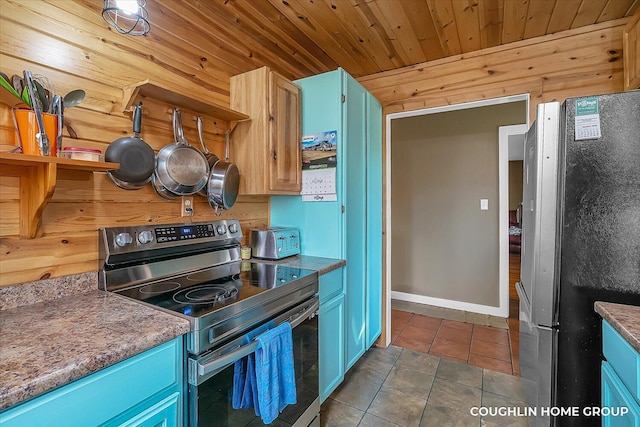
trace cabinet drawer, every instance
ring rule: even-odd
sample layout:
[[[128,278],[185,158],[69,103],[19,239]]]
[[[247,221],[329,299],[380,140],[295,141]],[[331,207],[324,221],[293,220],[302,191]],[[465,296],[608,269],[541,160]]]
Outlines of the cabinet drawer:
[[[613,412],[602,416],[602,426],[607,427],[640,426],[640,407],[622,383],[618,376],[607,362],[602,362],[601,408],[608,408]]]
[[[171,389],[180,390],[182,378],[182,338],[180,337],[57,389],[12,408],[0,414],[0,423],[3,427],[40,426],[97,426],[110,420],[162,391]]]
[[[636,401],[640,402],[640,356],[626,340],[607,322],[603,320],[603,331],[602,335],[603,341],[603,352],[604,356],[618,376],[632,394]]]
[[[319,276],[319,294],[320,304],[327,302],[334,297],[339,294],[343,292],[343,267],[337,269],[323,275]]]

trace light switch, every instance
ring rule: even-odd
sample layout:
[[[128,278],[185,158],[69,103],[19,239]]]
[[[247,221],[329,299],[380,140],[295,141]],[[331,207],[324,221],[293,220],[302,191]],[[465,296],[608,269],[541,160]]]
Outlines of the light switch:
[[[483,210],[487,210],[489,209],[488,204],[488,199],[481,199],[480,202],[480,209]]]

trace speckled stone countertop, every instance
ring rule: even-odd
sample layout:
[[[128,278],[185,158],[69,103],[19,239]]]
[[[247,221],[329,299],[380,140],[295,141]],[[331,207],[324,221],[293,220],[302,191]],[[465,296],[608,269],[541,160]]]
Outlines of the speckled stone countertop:
[[[92,289],[84,292],[67,294],[28,305],[21,304],[0,310],[0,410],[34,397],[80,378],[171,340],[188,332],[190,327],[188,321],[133,301],[120,296],[97,290],[96,282],[92,282]],[[4,291],[2,297],[20,294],[15,288],[12,292]],[[31,286],[25,286],[25,291],[33,297]]]
[[[346,261],[339,259],[319,257],[303,255],[297,255],[295,256],[286,258],[279,260],[267,260],[256,258],[252,258],[251,261],[271,264],[275,264],[317,271],[319,276],[346,265]]]
[[[603,317],[636,351],[640,353],[640,306],[635,306],[597,301],[595,303],[595,311]]]

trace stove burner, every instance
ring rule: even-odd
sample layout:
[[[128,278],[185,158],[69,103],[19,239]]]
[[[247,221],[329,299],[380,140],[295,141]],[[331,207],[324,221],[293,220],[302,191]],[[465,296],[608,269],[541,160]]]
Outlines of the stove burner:
[[[143,294],[159,294],[172,291],[178,289],[181,285],[177,282],[164,282],[162,283],[158,283],[146,285],[139,288],[139,292]]]
[[[238,293],[238,288],[231,286],[209,285],[204,284],[204,285],[195,286],[175,293],[173,296],[174,301],[181,304],[201,304],[222,303],[229,299],[237,297]]]

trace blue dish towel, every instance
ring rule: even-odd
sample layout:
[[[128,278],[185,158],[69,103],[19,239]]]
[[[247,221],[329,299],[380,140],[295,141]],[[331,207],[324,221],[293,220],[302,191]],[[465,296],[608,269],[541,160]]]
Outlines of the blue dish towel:
[[[253,407],[257,417],[260,416],[259,409],[255,367],[255,355],[251,354],[235,362],[234,367],[232,405],[233,409],[247,409]]]
[[[255,372],[260,415],[265,424],[270,424],[288,404],[295,404],[297,401],[293,355],[292,332],[290,323],[285,322],[280,325],[262,334],[257,337],[258,347],[255,353]]]

